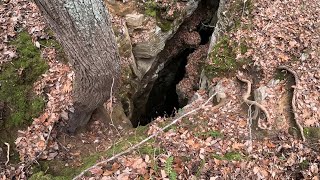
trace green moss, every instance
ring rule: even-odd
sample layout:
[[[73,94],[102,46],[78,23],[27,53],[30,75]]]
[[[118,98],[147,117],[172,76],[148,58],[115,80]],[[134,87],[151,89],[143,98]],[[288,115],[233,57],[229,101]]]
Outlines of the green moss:
[[[172,30],[172,22],[167,20],[157,20],[157,24],[161,29],[163,32],[166,32],[170,30],[171,28]]]
[[[199,167],[197,171],[196,176],[199,180],[200,178],[202,168],[203,169],[206,162],[204,159],[202,159]]]
[[[240,51],[242,55],[246,53],[248,50],[248,49],[247,45],[243,42],[241,42],[240,45]]]
[[[211,156],[215,159],[222,160],[224,159],[224,157],[218,154],[214,154]]]
[[[95,153],[81,158],[82,165],[78,167],[69,167],[71,166],[66,167],[64,161],[58,160],[46,161],[40,162],[41,165],[39,169],[41,171],[46,171],[52,179],[62,178],[65,179],[71,179],[80,173],[84,170],[90,167],[96,163],[102,157],[106,158],[111,157],[115,154],[119,153],[125,150],[135,144],[146,138],[146,132],[148,128],[147,126],[140,126],[136,128],[135,135],[129,135],[113,145],[112,147],[104,152]],[[149,140],[144,146],[140,147],[137,151],[142,154],[148,154],[153,156],[154,153],[159,154],[164,151],[158,148],[153,148],[152,143],[153,145],[153,140]]]
[[[54,48],[56,51],[57,56],[56,59],[63,63],[67,64],[68,62],[68,60],[63,48],[60,44],[55,38],[53,32],[50,30],[45,31],[48,33],[49,39],[40,40],[39,43],[42,45],[40,46]]]
[[[231,151],[233,152],[227,152],[224,156],[225,159],[229,161],[239,161],[244,158],[242,156],[239,152],[235,152]]]
[[[303,129],[304,135],[307,136],[305,137],[310,139],[313,140],[319,140],[320,138],[320,128],[318,127],[304,127]]]
[[[275,75],[275,79],[279,80],[283,80],[286,79],[286,75],[288,74],[283,71],[277,71]]]
[[[211,137],[216,138],[224,136],[218,131],[216,131],[212,130],[212,131],[197,133],[196,132],[195,136],[200,137],[206,138]]]
[[[232,151],[230,152],[228,152],[222,156],[222,155],[217,154],[213,154],[212,157],[216,159],[222,160],[233,161],[239,161],[243,159],[244,158],[243,155],[238,152]]]
[[[232,41],[228,36],[225,36],[221,38],[221,39],[213,48],[209,55],[209,59],[210,59],[212,63],[211,64],[204,67],[205,73],[211,78],[218,76],[225,75],[228,73],[233,73],[237,71],[242,65],[246,64],[250,60],[244,58],[236,60],[236,56],[239,51],[242,55],[247,52],[248,48],[245,42],[243,41],[242,41],[238,44]]]
[[[303,170],[304,170],[308,169],[309,165],[309,161],[307,160],[303,160],[299,165],[299,167]]]
[[[27,32],[21,32],[15,40],[10,44],[16,47],[17,51],[18,57],[11,62],[4,65],[0,74],[0,81],[1,85],[0,94],[0,100],[6,103],[8,108],[6,109],[7,113],[5,125],[8,127],[21,125],[25,123],[31,122],[32,118],[38,116],[43,109],[45,104],[43,98],[36,95],[32,93],[32,88],[34,83],[48,68],[48,66],[44,60],[40,56],[40,50],[33,45],[32,40],[30,36]]]
[[[227,18],[233,21],[233,26],[228,29],[228,31],[234,30],[238,29],[241,25],[241,20],[242,16],[249,16],[251,20],[252,16],[252,12],[254,7],[252,2],[251,0],[247,0],[244,4],[243,2],[245,2],[241,0],[237,0],[232,2],[228,12],[226,14]],[[246,28],[248,28],[247,26]]]
[[[147,1],[147,2],[145,6],[145,14],[151,17],[156,17],[157,15],[158,8],[156,2],[152,0],[151,0]]]
[[[39,172],[34,174],[28,179],[33,180],[49,180],[53,179],[53,177],[49,175],[44,175],[46,174],[42,171]]]
[[[166,161],[165,166],[165,171],[168,176],[170,180],[176,180],[177,178],[177,174],[173,168],[174,157],[173,156],[169,156]]]
[[[152,0],[150,0],[146,2],[145,9],[145,14],[148,16],[152,17],[156,19],[156,23],[158,27],[159,26],[163,32],[166,32],[172,29],[172,21],[165,19],[160,15],[160,11],[161,11],[156,2]],[[177,12],[175,12],[175,16],[177,16],[180,14]]]
[[[28,179],[31,180],[69,180],[69,178],[61,176],[57,176],[55,177],[51,175],[47,174],[46,174],[42,171],[39,172],[34,174]]]

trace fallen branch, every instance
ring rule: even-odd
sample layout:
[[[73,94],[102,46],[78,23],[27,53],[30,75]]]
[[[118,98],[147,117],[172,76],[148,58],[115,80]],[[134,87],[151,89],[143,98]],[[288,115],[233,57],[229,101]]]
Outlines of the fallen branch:
[[[4,143],[7,147],[7,161],[5,162],[5,166],[7,166],[8,162],[9,164],[10,158],[10,144],[6,142]]]
[[[131,147],[126,150],[119,153],[106,160],[99,162],[92,166],[88,168],[83,171],[77,176],[72,179],[75,180],[76,180],[80,178],[87,172],[94,168],[107,163],[127,153],[128,153],[137,148],[151,139],[155,137],[167,129],[171,126],[175,124],[180,120],[185,117],[204,108],[212,99],[217,93],[214,93],[207,101],[197,108],[190,111],[177,118],[170,123],[164,127],[159,131],[155,133]]]
[[[304,135],[303,128],[300,123],[299,123],[297,119],[296,106],[295,107],[296,101],[296,92],[294,86],[293,88],[292,105],[293,112],[294,116],[294,120],[296,125],[297,126],[301,137],[303,141],[305,141],[305,137]],[[294,76],[295,82],[296,87],[299,83],[299,79],[298,76],[296,72],[290,68],[286,66],[279,66],[278,69],[281,70],[285,70],[292,74]]]
[[[237,75],[237,78],[241,81],[247,84],[247,90],[245,94],[243,95],[243,99],[245,103],[249,105],[253,105],[257,108],[261,109],[261,111],[263,111],[266,117],[268,123],[270,119],[270,116],[266,108],[257,102],[256,101],[248,100],[248,99],[250,96],[252,83],[248,80],[241,77],[242,76]]]

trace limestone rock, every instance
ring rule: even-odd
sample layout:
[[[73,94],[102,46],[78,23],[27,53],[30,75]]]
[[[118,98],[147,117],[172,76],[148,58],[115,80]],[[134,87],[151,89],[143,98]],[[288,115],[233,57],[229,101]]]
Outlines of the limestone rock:
[[[254,90],[254,97],[255,101],[259,102],[260,103],[267,97],[267,93],[266,92],[267,88],[266,86],[262,86],[262,87],[257,88],[259,89]]]
[[[144,19],[144,15],[142,14],[127,14],[125,17],[127,24],[129,27],[135,29],[141,26],[142,26]]]

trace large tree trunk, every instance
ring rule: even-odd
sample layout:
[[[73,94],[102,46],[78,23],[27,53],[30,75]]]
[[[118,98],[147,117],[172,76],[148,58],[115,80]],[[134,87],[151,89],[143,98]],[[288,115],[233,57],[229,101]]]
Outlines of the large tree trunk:
[[[114,78],[114,89],[119,84],[120,70],[120,61],[115,38],[107,10],[102,0],[35,0],[35,2],[48,22],[51,28],[55,33],[69,59],[75,73],[75,77],[73,91],[74,111],[69,113],[69,131],[74,132],[80,126],[86,125],[90,118],[92,113],[95,109],[109,98],[112,83]]]

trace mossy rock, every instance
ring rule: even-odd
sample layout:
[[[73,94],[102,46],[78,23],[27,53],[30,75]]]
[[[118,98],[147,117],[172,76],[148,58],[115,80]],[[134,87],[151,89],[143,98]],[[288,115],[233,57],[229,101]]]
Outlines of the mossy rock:
[[[151,0],[147,1],[147,2],[145,6],[145,15],[152,17],[154,17],[154,19],[157,15],[158,7],[155,1]]]
[[[157,25],[160,27],[163,32],[166,32],[172,29],[172,23],[174,22],[166,20],[162,20],[158,19],[157,21]]]
[[[204,69],[207,76],[211,78],[218,76],[226,76],[227,74],[234,73],[241,67],[249,62],[249,59],[242,58],[240,59],[236,59],[237,53],[239,53],[243,55],[248,51],[248,48],[244,40],[239,43],[233,42],[228,36],[224,36],[216,44],[213,48],[209,55],[209,59],[211,60],[211,64],[205,66]]]
[[[150,17],[155,18],[157,26],[159,26],[163,32],[166,32],[172,29],[173,20],[164,19],[161,14],[161,10],[158,6],[156,2],[152,0],[148,0],[150,1],[147,1],[144,12],[144,14]],[[177,18],[181,13],[176,12],[174,16]]]
[[[15,40],[11,42],[11,45],[15,46],[17,50],[18,57],[11,62],[4,65],[1,70],[0,75],[0,81],[1,85],[0,94],[0,101],[5,102],[6,106],[5,125],[6,127],[17,126],[30,122],[31,122],[32,118],[39,116],[45,105],[44,99],[40,96],[36,96],[33,92],[33,85],[38,78],[48,69],[48,66],[44,60],[40,56],[40,50],[33,45],[31,37],[28,33],[23,31],[18,36]]]

